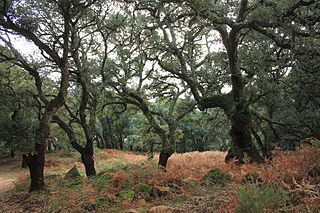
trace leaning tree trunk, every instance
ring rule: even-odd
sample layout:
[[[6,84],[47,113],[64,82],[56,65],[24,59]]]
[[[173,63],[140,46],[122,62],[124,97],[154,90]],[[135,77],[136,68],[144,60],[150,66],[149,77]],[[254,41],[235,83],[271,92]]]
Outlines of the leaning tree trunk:
[[[270,160],[272,159],[272,155],[270,149],[270,144],[267,139],[268,138],[265,138],[265,142],[264,144],[261,138],[254,128],[252,126],[251,131],[251,132],[255,139],[260,149],[261,150],[264,157]]]
[[[93,139],[87,139],[87,142],[85,147],[83,147],[78,143],[74,132],[72,128],[66,124],[63,120],[58,117],[60,116],[55,115],[53,119],[53,121],[57,123],[66,133],[68,136],[71,146],[80,153],[81,157],[81,159],[85,167],[87,177],[93,176],[96,175],[96,172],[94,164],[93,153]]]

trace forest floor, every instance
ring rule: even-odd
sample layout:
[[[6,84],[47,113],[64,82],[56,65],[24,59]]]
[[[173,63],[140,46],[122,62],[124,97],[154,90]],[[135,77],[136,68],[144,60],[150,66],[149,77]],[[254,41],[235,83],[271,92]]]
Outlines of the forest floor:
[[[85,179],[84,168],[77,153],[51,153],[46,156],[46,187],[44,191],[33,193],[28,193],[29,179],[28,169],[20,169],[21,162],[19,158],[0,160],[0,212],[125,212],[129,213],[146,212],[232,212],[256,212],[260,209],[269,212],[319,212],[320,206],[320,149],[308,146],[296,152],[280,152],[274,153],[273,160],[263,165],[247,164],[238,166],[236,162],[224,163],[224,158],[226,153],[217,151],[176,154],[169,159],[167,172],[158,169],[156,154],[154,160],[147,160],[147,156],[143,154],[113,150],[105,150],[96,152],[95,157],[97,177]],[[65,173],[75,166],[80,170],[81,177],[73,179],[65,179]],[[218,173],[214,173],[210,180],[203,178],[214,167]],[[264,185],[272,186],[274,190],[265,190]],[[275,192],[279,189],[279,193]],[[265,200],[269,200],[267,204]]]
[[[21,169],[21,159],[17,158],[2,158],[4,159],[0,159],[0,194],[1,194],[14,188],[14,183],[17,179],[16,178],[21,174],[26,172]]]

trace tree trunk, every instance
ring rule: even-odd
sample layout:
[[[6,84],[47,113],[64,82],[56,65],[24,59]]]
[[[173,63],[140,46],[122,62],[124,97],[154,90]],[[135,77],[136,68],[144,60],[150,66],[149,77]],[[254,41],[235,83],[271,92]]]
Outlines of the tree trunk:
[[[85,167],[87,177],[93,176],[96,175],[96,172],[94,164],[93,153],[93,139],[87,139],[87,142],[85,148],[83,147],[78,143],[72,128],[71,128],[61,119],[60,119],[58,115],[54,116],[53,121],[55,122],[67,133],[71,146],[80,153],[81,157],[81,159]]]
[[[47,149],[50,154],[52,151],[52,139],[49,139],[47,142]]]
[[[220,33],[225,47],[227,51],[231,78],[234,110],[230,118],[231,120],[231,130],[232,146],[228,153],[226,157],[226,162],[234,157],[237,158],[239,163],[244,163],[245,152],[247,153],[252,160],[258,163],[264,162],[264,159],[260,156],[259,152],[255,146],[252,142],[251,133],[251,114],[247,105],[245,96],[244,91],[245,84],[245,80],[241,72],[238,61],[238,54],[237,50],[239,42],[239,29],[234,28],[228,33],[226,29],[222,27],[218,29]]]
[[[120,150],[123,150],[124,141],[122,135],[119,134],[118,139],[119,146]]]
[[[166,168],[169,157],[173,154],[168,152],[162,151],[161,150],[159,157],[159,164],[158,162],[159,167],[163,168],[164,170],[165,172],[166,170]]]
[[[265,142],[264,144],[261,138],[258,133],[257,133],[253,127],[251,129],[251,132],[254,137],[255,138],[258,145],[260,149],[261,150],[264,157],[271,160],[272,159],[272,155],[270,151],[270,144],[267,139],[268,138],[265,138]]]
[[[45,149],[46,149],[45,145],[41,144],[36,144],[35,150],[34,154],[29,153],[28,155],[23,155],[23,160],[29,168],[31,180],[31,184],[30,187],[29,192],[35,191],[43,189],[44,185],[44,174],[45,154]]]
[[[263,163],[264,161],[255,145],[252,142],[251,133],[250,128],[251,130],[251,114],[248,109],[244,107],[240,107],[240,105],[238,105],[235,110],[231,118],[231,128],[232,146],[228,153],[226,157],[226,161],[227,161],[235,157],[239,163],[244,163],[244,159],[245,155],[243,154],[247,153],[250,158],[257,163]]]
[[[10,152],[11,159],[12,158],[16,157],[15,156],[15,151],[12,149]]]
[[[86,174],[87,177],[94,176],[96,175],[96,171],[95,169],[93,156],[89,151],[85,149],[82,153],[81,151],[81,158],[84,165],[85,166]]]

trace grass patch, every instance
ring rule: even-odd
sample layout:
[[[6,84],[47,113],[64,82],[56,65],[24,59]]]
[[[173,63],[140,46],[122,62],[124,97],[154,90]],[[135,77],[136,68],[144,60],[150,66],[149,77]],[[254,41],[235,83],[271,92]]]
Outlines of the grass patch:
[[[129,189],[130,190],[124,190],[119,192],[119,195],[118,195],[121,200],[125,200],[130,202],[134,199],[135,193],[133,190]]]
[[[239,204],[235,211],[237,213],[260,213],[264,212],[267,208],[271,210],[278,210],[282,207],[286,205],[287,201],[289,201],[289,197],[287,192],[282,189],[277,187],[273,185],[266,185],[260,186],[257,184],[250,184],[246,189],[240,189],[238,194],[239,198]]]
[[[100,173],[95,176],[96,177],[91,178],[91,180],[93,184],[97,190],[99,192],[104,190],[107,186],[111,185],[112,181],[112,175],[110,173],[106,172],[100,172]]]
[[[82,177],[77,177],[79,178],[68,179],[60,180],[60,187],[65,187],[69,189],[78,190],[80,190],[81,189],[83,184],[84,184],[84,181]]]
[[[146,200],[150,198],[152,191],[152,187],[144,183],[141,183],[137,185],[136,193],[142,198]]]

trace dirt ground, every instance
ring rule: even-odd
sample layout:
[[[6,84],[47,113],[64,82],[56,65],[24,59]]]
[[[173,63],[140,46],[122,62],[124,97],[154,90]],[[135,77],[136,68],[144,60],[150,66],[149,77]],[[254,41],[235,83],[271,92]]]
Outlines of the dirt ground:
[[[17,157],[15,158],[10,158],[0,159],[0,195],[9,190],[12,189],[17,178],[21,173],[26,173],[27,171],[27,169],[21,169],[21,159]]]

